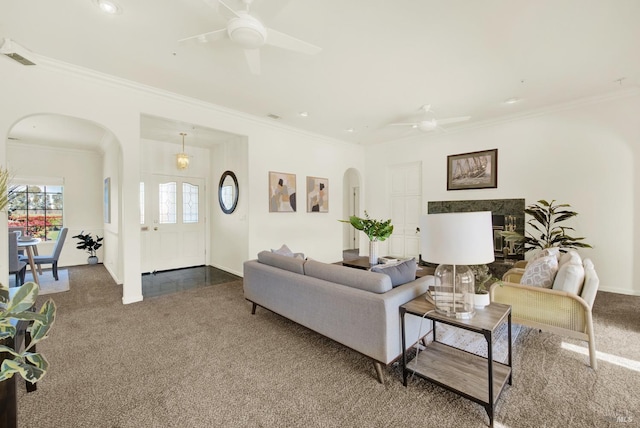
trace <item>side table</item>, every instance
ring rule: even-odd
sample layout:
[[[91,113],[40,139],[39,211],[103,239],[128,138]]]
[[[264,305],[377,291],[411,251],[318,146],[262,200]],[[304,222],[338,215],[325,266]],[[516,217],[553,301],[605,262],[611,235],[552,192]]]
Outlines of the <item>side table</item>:
[[[483,309],[477,309],[474,317],[470,319],[456,319],[436,312],[435,307],[425,299],[425,295],[421,295],[400,307],[402,334],[402,347],[403,383],[406,388],[408,374],[413,373],[427,380],[484,406],[489,418],[489,425],[493,427],[495,404],[506,383],[512,384],[511,306],[493,303]],[[487,343],[487,358],[436,341],[436,326],[439,322],[483,335]],[[405,317],[407,313],[433,320],[433,341],[407,363],[405,328]],[[503,322],[507,322],[508,332],[508,364],[503,364],[493,360],[493,346],[494,332]],[[409,343],[416,342],[409,339]]]

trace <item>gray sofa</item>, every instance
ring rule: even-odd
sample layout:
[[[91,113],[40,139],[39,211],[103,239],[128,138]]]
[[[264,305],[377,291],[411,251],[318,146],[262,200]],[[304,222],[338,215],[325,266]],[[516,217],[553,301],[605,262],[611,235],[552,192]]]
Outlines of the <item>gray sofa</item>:
[[[258,253],[258,259],[244,262],[244,297],[253,304],[251,313],[255,314],[257,306],[261,306],[319,333],[371,358],[374,363],[378,380],[383,383],[382,365],[387,365],[402,356],[399,306],[426,292],[429,277],[422,278],[394,287],[388,275],[310,260],[284,256],[268,251]],[[408,344],[413,344],[426,335],[430,328],[430,322],[408,314],[405,318]]]

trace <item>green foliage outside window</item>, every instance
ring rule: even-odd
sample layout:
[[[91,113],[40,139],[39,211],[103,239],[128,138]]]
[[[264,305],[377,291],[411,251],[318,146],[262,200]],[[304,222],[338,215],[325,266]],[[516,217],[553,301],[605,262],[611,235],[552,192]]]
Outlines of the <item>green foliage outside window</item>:
[[[27,235],[33,236],[45,240],[56,240],[63,223],[63,186],[29,185],[16,185],[9,189],[7,210],[8,214],[8,226],[13,227],[24,227]]]

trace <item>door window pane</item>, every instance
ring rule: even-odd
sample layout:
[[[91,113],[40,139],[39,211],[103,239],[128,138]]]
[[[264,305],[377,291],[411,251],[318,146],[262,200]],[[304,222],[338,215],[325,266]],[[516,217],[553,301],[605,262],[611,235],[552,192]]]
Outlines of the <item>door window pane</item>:
[[[159,183],[159,222],[162,224],[175,224],[177,220],[176,217],[176,182],[171,182],[167,183]]]
[[[183,223],[198,223],[199,186],[188,183],[183,183],[182,189],[183,193]]]

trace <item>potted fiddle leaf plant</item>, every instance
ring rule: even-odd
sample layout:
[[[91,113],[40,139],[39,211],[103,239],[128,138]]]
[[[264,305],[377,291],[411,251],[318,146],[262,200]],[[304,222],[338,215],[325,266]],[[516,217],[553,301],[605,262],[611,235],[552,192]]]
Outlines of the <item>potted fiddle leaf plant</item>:
[[[386,240],[393,232],[393,226],[390,219],[385,221],[372,219],[369,216],[365,209],[365,217],[361,218],[356,216],[350,216],[349,220],[338,220],[345,223],[349,223],[356,229],[364,232],[370,240],[369,262],[373,265],[378,263],[378,249],[377,242]]]
[[[39,311],[35,311],[35,305],[39,292],[39,286],[34,282],[27,282],[22,285],[11,289],[0,283],[0,402],[2,406],[0,413],[0,427],[17,427],[17,421],[16,384],[13,375],[17,374],[29,382],[34,383],[42,379],[49,367],[47,360],[43,355],[35,351],[35,345],[46,338],[54,323],[57,309],[53,300],[49,299],[42,305]],[[0,167],[0,211],[4,210],[8,204],[7,187],[9,176],[8,171]],[[27,326],[30,328],[31,341],[20,351],[22,344],[16,341],[16,337],[23,333]]]
[[[88,263],[93,265],[98,263],[98,258],[96,252],[102,245],[103,237],[96,236],[95,240],[90,233],[84,235],[84,231],[81,231],[81,233],[77,235],[73,236],[73,238],[79,239],[76,248],[78,249],[87,251],[89,254],[88,260],[87,258]]]

